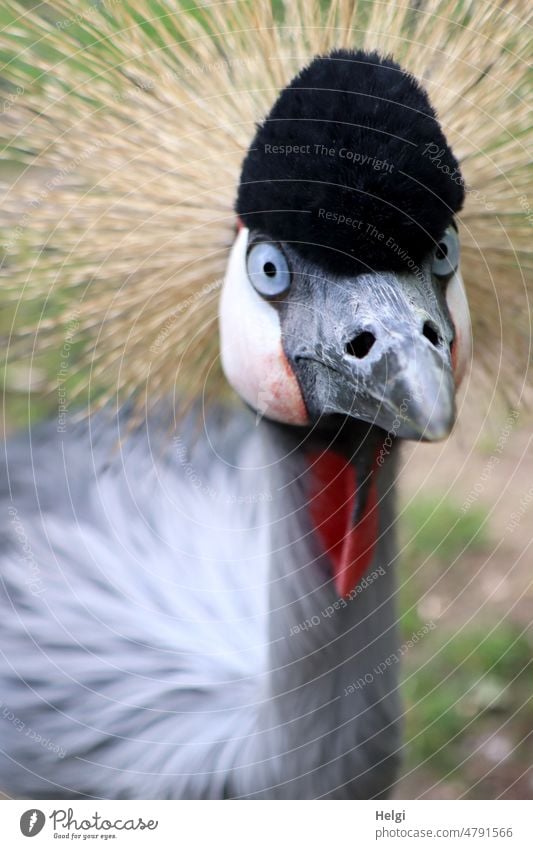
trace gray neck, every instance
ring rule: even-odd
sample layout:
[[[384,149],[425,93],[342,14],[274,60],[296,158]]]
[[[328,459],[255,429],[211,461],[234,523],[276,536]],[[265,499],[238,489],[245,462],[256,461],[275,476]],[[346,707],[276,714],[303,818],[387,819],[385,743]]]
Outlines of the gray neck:
[[[394,571],[396,552],[394,527],[395,451],[377,471],[379,503],[379,537],[372,563],[349,598],[339,598],[331,577],[331,565],[314,531],[308,509],[308,456],[298,444],[301,435],[288,432],[281,436],[279,427],[264,425],[269,449],[270,491],[275,494],[271,524],[270,610],[269,622],[269,668],[264,683],[264,697],[258,715],[258,732],[251,747],[254,761],[262,766],[253,773],[256,784],[259,774],[264,786],[254,787],[251,795],[284,798],[366,798],[387,793],[394,779],[399,741],[398,669]]]

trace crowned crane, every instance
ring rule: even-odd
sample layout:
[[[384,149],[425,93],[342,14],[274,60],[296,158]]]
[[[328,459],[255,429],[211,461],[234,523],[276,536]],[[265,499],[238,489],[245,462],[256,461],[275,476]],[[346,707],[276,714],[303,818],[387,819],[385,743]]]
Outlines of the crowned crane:
[[[398,663],[390,663],[398,644],[395,578],[397,556],[395,506],[398,445],[403,439],[435,441],[448,436],[454,424],[456,391],[471,359],[469,312],[460,270],[457,216],[464,202],[464,181],[423,86],[397,63],[379,52],[344,48],[316,54],[284,87],[248,145],[235,195],[234,234],[219,301],[220,356],[225,376],[242,403],[189,407],[187,389],[166,392],[143,419],[132,401],[110,414],[110,404],[80,420],[50,420],[8,440],[2,484],[0,671],[3,716],[0,725],[0,788],[9,795],[42,798],[376,798],[392,793],[402,750]],[[63,266],[66,252],[78,256],[86,284],[107,270],[85,265],[100,243],[79,229],[87,201],[75,184],[51,187],[41,207],[60,207],[64,193],[74,198],[70,218],[55,213],[59,266],[37,217],[27,224],[41,246],[37,271]],[[212,348],[213,324],[201,328],[190,319],[196,306],[212,294],[196,270],[196,288],[185,307],[166,316],[160,302],[155,307],[161,328],[151,348],[154,357],[177,325],[188,346]],[[91,120],[101,121],[100,150],[78,158],[76,168],[90,167],[107,153],[104,140],[114,121],[90,112],[80,134],[89,138]],[[121,286],[136,285],[135,239],[143,240],[143,205],[131,212],[132,252]],[[136,75],[133,110],[155,93]],[[128,166],[153,191],[152,177],[164,173]],[[120,93],[109,109],[133,108]],[[142,145],[130,121],[127,144]],[[113,296],[95,303],[113,315]],[[111,206],[128,201],[111,187]],[[153,119],[155,145],[166,131]],[[193,114],[191,124],[210,109],[207,102]],[[141,67],[148,79],[153,57]],[[183,193],[191,167],[184,163]],[[114,250],[107,244],[111,278]],[[119,338],[127,362],[129,342]],[[113,209],[103,226],[113,229]]]

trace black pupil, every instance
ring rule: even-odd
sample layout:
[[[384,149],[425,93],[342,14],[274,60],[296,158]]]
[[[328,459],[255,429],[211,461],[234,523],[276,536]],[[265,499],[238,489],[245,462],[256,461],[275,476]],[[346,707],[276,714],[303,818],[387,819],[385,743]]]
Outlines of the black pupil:
[[[276,268],[274,264],[270,261],[269,261],[265,263],[263,267],[263,271],[265,275],[271,278],[276,276]]]
[[[448,253],[448,248],[445,242],[440,242],[437,248],[436,254],[436,258],[437,260],[441,260],[445,259]]]

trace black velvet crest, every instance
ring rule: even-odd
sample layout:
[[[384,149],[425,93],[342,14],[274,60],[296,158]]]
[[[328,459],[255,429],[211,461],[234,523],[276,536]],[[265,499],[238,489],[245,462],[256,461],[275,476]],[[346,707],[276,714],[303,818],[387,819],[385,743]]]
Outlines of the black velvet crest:
[[[267,118],[259,127],[243,164],[236,208],[245,225],[279,241],[292,242],[301,254],[332,272],[357,273],[367,269],[394,270],[417,265],[433,247],[464,202],[464,187],[458,164],[447,143],[424,88],[394,62],[375,53],[342,51],[314,59],[281,93]]]

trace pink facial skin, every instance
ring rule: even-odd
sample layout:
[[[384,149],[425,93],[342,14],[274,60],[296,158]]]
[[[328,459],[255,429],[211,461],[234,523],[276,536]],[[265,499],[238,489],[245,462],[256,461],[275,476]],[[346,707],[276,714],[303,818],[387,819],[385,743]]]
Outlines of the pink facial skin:
[[[283,351],[280,322],[276,309],[257,293],[251,284],[246,270],[246,257],[249,229],[241,227],[231,252],[221,297],[220,310],[221,355],[224,372],[229,382],[238,394],[260,414],[277,421],[295,425],[308,424],[308,415],[298,382]]]
[[[452,360],[455,383],[458,388],[471,362],[472,352],[472,342],[470,316],[466,294],[460,270],[458,268],[454,275],[449,281],[446,292],[446,299],[448,307],[455,329],[455,338],[452,349]]]

